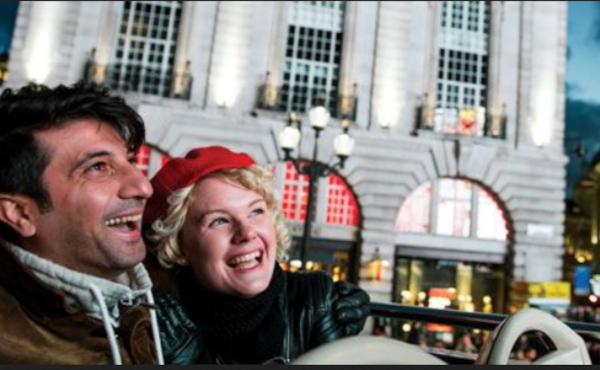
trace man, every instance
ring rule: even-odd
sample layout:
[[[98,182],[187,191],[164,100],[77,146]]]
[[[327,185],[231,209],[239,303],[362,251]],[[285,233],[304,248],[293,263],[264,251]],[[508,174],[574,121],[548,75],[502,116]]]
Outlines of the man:
[[[152,193],[151,185],[134,164],[134,154],[144,138],[144,125],[139,115],[120,98],[110,96],[106,90],[79,84],[71,87],[60,86],[54,89],[31,85],[16,91],[6,90],[0,98],[0,234],[4,240],[0,248],[0,363],[89,364],[122,363],[156,363],[162,361],[155,315],[148,307],[152,302],[150,277],[141,263],[146,253],[141,234],[141,217],[145,203]]]
[[[163,363],[160,336],[171,351],[186,340],[184,325],[162,327],[163,331],[159,336],[150,276],[142,263],[147,253],[141,235],[141,218],[146,201],[152,194],[151,184],[134,165],[134,154],[144,140],[144,125],[140,116],[120,98],[99,87],[77,84],[70,87],[60,86],[53,88],[31,85],[17,91],[7,90],[0,96],[0,363],[76,364]],[[347,335],[360,331],[368,314],[368,294],[352,285],[340,284],[336,287],[341,297],[335,304],[337,319],[345,323]],[[160,315],[163,320],[179,319],[169,312]]]

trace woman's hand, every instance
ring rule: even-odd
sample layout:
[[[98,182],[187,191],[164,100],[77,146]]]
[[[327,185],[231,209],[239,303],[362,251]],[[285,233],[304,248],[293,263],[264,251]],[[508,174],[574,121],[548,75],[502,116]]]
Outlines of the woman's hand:
[[[369,308],[370,299],[369,295],[363,290],[356,285],[348,282],[340,281],[334,285],[339,297],[337,301],[333,303],[333,312],[334,318],[345,326],[343,331],[345,336],[357,335],[362,329],[370,313],[370,306]]]

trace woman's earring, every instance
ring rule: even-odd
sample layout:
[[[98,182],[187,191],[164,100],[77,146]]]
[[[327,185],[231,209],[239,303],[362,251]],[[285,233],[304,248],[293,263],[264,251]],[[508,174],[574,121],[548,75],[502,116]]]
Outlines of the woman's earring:
[[[184,257],[179,257],[176,262],[178,264],[182,266],[185,266],[189,264],[189,261]]]

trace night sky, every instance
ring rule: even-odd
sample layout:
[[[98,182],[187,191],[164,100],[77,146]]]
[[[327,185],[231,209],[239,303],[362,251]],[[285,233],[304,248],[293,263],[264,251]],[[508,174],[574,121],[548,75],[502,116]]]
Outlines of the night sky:
[[[567,171],[567,198],[571,198],[573,185],[579,178],[582,170],[589,166],[600,150],[600,70],[598,62],[600,58],[600,1],[570,1],[569,6],[568,44],[569,48],[567,70],[566,136],[565,143],[565,150],[570,159]],[[0,1],[0,54],[9,49],[13,27],[18,6],[17,1]],[[575,151],[577,144],[581,146],[583,150]]]
[[[566,129],[565,150],[570,160],[567,170],[568,171],[567,198],[571,198],[573,185],[580,177],[581,171],[589,167],[600,150],[600,70],[598,62],[600,58],[600,2],[570,1],[569,7],[568,42],[567,85],[566,120]],[[583,157],[577,157],[575,147],[579,142],[583,148]]]
[[[0,4],[0,54],[1,54],[9,49],[12,33],[14,26],[16,14],[18,6],[18,2],[14,1],[9,1],[5,2],[3,0]]]

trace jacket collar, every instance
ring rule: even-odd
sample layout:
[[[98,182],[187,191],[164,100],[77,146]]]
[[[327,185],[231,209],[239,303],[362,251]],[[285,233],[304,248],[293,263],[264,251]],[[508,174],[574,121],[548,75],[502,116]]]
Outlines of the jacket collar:
[[[12,294],[28,311],[37,316],[46,318],[55,317],[64,317],[79,313],[84,313],[81,307],[68,303],[73,301],[64,291],[56,286],[51,286],[38,277],[29,267],[22,263],[16,255],[11,250],[7,242],[0,238],[0,284]],[[151,287],[151,283],[144,267],[140,264],[136,269],[135,275],[139,281],[139,294],[144,293]]]
[[[0,238],[0,284],[7,290],[30,312],[39,316],[66,316],[74,314],[78,311],[75,307],[67,304],[65,294],[57,289],[53,289],[47,286],[19,261],[13,253],[9,251],[8,247],[5,241]]]
[[[60,291],[64,292],[68,303],[84,309],[90,316],[102,320],[102,314],[99,302],[91,292],[89,285],[93,284],[98,287],[113,322],[116,327],[120,316],[119,307],[121,303],[128,306],[137,305],[140,299],[144,299],[146,294],[152,287],[148,273],[141,263],[135,266],[131,271],[124,274],[125,283],[118,283],[72,270],[42,258],[15,245],[7,243],[8,248],[22,265],[30,271],[45,284]]]

